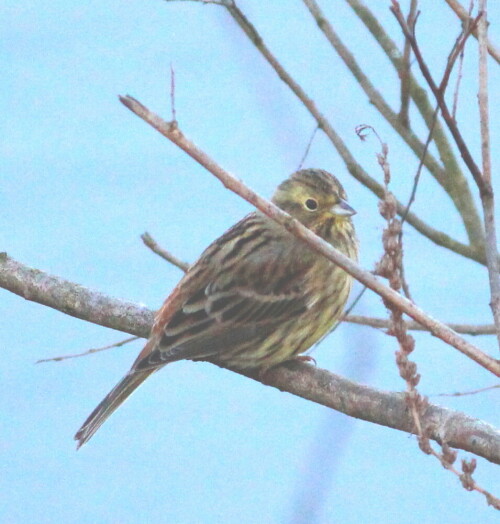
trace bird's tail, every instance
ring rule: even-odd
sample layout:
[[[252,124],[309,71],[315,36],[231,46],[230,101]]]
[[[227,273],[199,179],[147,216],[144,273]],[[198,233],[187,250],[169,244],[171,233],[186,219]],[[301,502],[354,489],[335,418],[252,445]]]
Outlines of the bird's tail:
[[[147,369],[149,370],[131,372],[125,376],[101,402],[94,410],[77,432],[74,438],[78,441],[77,449],[87,442],[107,419],[131,394],[134,390],[142,384],[156,369]]]

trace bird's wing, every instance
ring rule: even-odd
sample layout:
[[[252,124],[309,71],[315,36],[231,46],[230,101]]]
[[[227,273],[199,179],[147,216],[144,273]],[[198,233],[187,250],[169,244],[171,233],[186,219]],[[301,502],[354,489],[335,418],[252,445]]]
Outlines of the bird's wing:
[[[307,301],[303,287],[305,277],[309,268],[306,247],[304,257],[295,257],[292,261],[283,259],[288,255],[288,245],[278,233],[264,229],[259,221],[263,219],[253,214],[247,217],[209,247],[198,261],[188,272],[158,313],[150,340],[137,359],[133,369],[138,371],[155,368],[176,360],[209,358],[272,332],[282,321],[292,319],[307,310]]]

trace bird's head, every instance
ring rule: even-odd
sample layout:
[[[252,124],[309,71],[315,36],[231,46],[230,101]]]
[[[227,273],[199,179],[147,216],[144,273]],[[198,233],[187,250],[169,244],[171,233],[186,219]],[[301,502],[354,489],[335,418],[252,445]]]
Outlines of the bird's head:
[[[301,222],[307,227],[319,233],[323,229],[323,225],[342,228],[346,221],[350,223],[350,217],[357,212],[347,203],[347,196],[338,179],[326,171],[318,169],[307,169],[297,171],[279,185],[273,197],[272,201],[279,207]]]

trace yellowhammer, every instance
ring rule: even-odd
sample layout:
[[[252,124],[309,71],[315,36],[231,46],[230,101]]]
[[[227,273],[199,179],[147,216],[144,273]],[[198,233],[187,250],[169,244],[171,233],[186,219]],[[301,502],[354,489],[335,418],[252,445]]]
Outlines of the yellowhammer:
[[[237,369],[266,369],[297,356],[307,350],[333,327],[341,316],[351,288],[351,277],[343,270],[308,247],[281,226],[256,210],[236,224],[206,249],[196,263],[192,265],[157,313],[149,340],[128,373],[95,409],[75,435],[79,447],[89,440],[106,419],[148,376],[170,362],[185,359],[205,359]],[[357,259],[357,243],[354,227],[350,218],[355,212],[346,201],[346,195],[340,182],[328,172],[317,169],[308,169],[295,172],[277,188],[272,200],[278,206],[349,257]]]

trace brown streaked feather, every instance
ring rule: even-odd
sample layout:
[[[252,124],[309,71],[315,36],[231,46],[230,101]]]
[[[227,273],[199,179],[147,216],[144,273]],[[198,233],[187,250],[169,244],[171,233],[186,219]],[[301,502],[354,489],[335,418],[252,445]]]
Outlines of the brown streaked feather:
[[[76,434],[74,438],[78,440],[77,449],[87,442],[95,433],[107,419],[133,392],[147,378],[157,370],[155,368],[140,372],[131,372],[124,377],[100,403],[89,416]]]
[[[298,258],[285,271],[281,255],[286,255],[275,250],[261,252],[258,261],[249,256],[239,261],[238,268],[233,268],[230,279],[225,272],[220,272],[219,259],[226,256],[227,246],[234,238],[238,242],[249,233],[253,238],[252,242],[260,242],[260,238],[252,236],[256,222],[268,220],[252,213],[217,241],[218,249],[216,254],[209,247],[176,288],[178,292],[173,299],[168,299],[160,311],[151,338],[155,342],[144,349],[134,365],[135,370],[152,369],[180,359],[198,359],[214,357],[224,361],[225,355],[234,352],[236,344],[253,340],[257,343],[285,319],[290,320],[300,315],[307,309],[306,296],[301,284],[310,266],[308,257]],[[260,286],[250,285],[257,281],[265,266],[271,277],[264,279]],[[172,303],[178,308],[172,313]],[[234,228],[239,230],[238,236],[234,234]],[[261,229],[265,224],[259,223]]]
[[[225,352],[223,347],[215,349],[210,341],[228,339],[227,330],[244,329],[246,325],[258,325],[279,324],[284,314],[294,316],[303,312],[306,307],[304,292],[301,283],[310,265],[308,258],[298,258],[284,270],[282,260],[286,253],[280,253],[276,247],[281,239],[271,243],[273,250],[259,250],[258,260],[249,255],[239,261],[238,268],[232,268],[230,275],[221,270],[221,262],[236,245],[240,250],[255,254],[255,244],[260,244],[264,235],[271,241],[266,225],[269,219],[252,212],[206,249],[199,259],[179,283],[157,314],[149,342],[140,353],[132,369],[148,369],[181,359],[207,358],[217,352]],[[263,268],[269,273],[269,279],[264,279],[258,290],[254,284],[262,275]],[[209,351],[204,347],[204,343],[213,348]],[[255,235],[255,231],[260,231],[260,235]],[[249,240],[245,244],[242,239]]]

